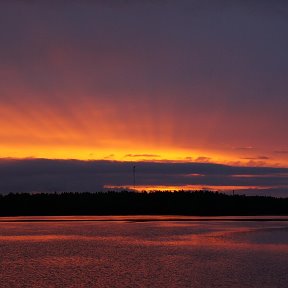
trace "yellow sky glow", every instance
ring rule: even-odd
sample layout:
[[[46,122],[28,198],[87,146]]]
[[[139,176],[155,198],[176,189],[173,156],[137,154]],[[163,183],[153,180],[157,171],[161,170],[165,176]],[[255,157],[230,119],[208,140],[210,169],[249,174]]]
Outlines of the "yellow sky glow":
[[[182,115],[180,120],[169,112],[149,113],[150,107],[142,105],[142,111],[129,107],[122,113],[120,108],[101,101],[97,103],[87,96],[80,101],[69,102],[66,98],[62,105],[55,105],[42,101],[38,102],[34,100],[30,103],[21,104],[12,100],[0,106],[0,158],[37,158],[60,159],[99,160],[135,161],[162,161],[207,162],[220,163],[234,165],[248,165],[252,166],[271,165],[288,166],[287,155],[273,154],[273,158],[265,151],[257,150],[250,146],[246,145],[245,149],[234,149],[233,145],[226,143],[218,134],[211,140],[212,135],[214,134],[213,121],[207,116],[201,126],[197,125],[197,121],[181,121]],[[258,158],[261,154],[270,156],[264,159]]]

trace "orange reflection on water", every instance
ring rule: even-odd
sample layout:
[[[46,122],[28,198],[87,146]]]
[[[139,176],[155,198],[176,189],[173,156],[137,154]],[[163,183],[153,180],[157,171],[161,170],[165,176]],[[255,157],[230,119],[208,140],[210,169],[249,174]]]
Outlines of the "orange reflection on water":
[[[222,249],[241,250],[263,250],[288,251],[288,245],[285,241],[285,239],[276,245],[270,242],[266,243],[262,241],[262,234],[270,237],[274,231],[280,231],[287,225],[288,221],[278,223],[273,221],[280,219],[287,219],[282,217],[275,217],[270,218],[273,222],[266,224],[264,229],[257,222],[253,222],[253,217],[224,217],[168,216],[108,216],[76,217],[41,217],[36,220],[41,222],[24,222],[33,220],[34,217],[18,217],[18,221],[25,221],[23,222],[13,222],[12,216],[2,220],[7,222],[0,222],[2,233],[0,236],[0,243],[25,242],[25,243],[62,242],[68,243],[85,242],[105,243],[109,243],[113,245],[127,246],[170,247],[218,247]],[[251,219],[252,222],[233,222],[233,219],[239,220]],[[250,241],[250,238],[254,236],[261,236],[256,242]],[[143,233],[135,233],[139,228]],[[269,219],[267,216],[262,219]],[[105,233],[106,229],[109,233]]]
[[[117,287],[121,288],[130,287],[193,287],[197,288],[210,287],[211,283],[216,283],[215,287],[230,287],[231,283],[241,283],[231,287],[235,288],[250,287],[245,280],[255,288],[265,276],[265,281],[272,284],[266,287],[287,288],[286,274],[281,273],[287,268],[283,264],[287,260],[288,246],[287,235],[288,221],[257,222],[255,217],[250,217],[250,221],[242,221],[248,217],[230,217],[239,221],[228,221],[229,217],[218,217],[154,216],[146,216],[70,217],[18,217],[13,221],[13,217],[1,219],[9,222],[0,222],[0,232],[1,284],[5,282],[6,287],[21,288],[25,286],[33,288],[44,287]]]

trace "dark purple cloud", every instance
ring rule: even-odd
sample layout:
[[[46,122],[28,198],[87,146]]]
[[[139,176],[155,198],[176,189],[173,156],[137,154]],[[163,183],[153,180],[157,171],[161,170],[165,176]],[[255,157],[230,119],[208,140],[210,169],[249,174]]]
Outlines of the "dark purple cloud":
[[[198,185],[202,187],[212,187],[221,190],[223,186],[241,186],[244,191],[251,194],[261,191],[262,194],[278,196],[288,196],[288,168],[262,167],[239,167],[215,164],[211,163],[171,163],[137,162],[97,161],[63,160],[31,159],[21,160],[3,159],[0,162],[0,193],[15,192],[23,192],[84,191],[103,191],[105,186],[120,186],[124,187],[133,185],[133,177],[132,173],[134,164],[136,167],[136,173],[137,185],[146,186],[158,186],[160,185],[185,187],[185,185]]]
[[[269,157],[265,156],[259,156],[255,157],[244,157],[240,159],[251,160],[266,160],[271,159]]]

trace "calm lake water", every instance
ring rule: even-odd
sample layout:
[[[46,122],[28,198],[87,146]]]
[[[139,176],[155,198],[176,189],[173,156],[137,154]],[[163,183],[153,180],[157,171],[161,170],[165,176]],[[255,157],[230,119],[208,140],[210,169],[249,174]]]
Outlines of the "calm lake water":
[[[128,287],[135,288],[140,287],[215,288],[219,287],[248,288],[288,288],[288,221],[277,221],[277,217],[269,221],[246,221],[247,217],[233,217],[234,221],[226,221],[232,217],[218,217],[211,221],[196,217],[152,216],[147,217],[140,216],[136,217],[50,217],[0,218],[0,288],[65,287],[86,288],[101,287]]]

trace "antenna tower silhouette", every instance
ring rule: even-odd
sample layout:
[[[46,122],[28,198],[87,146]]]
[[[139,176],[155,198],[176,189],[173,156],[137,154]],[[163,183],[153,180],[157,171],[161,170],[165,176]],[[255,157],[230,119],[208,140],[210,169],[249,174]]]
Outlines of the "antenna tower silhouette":
[[[133,166],[133,186],[135,191],[136,179],[136,174],[135,176],[136,172],[136,166]]]

